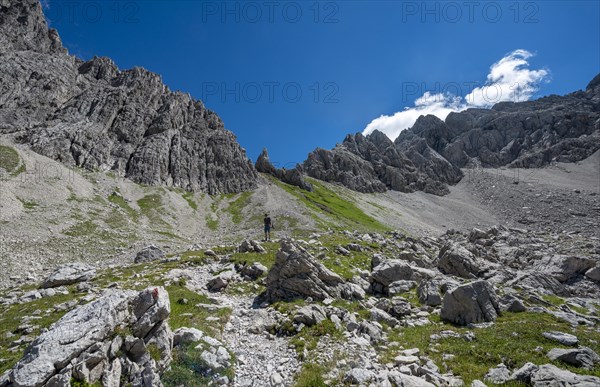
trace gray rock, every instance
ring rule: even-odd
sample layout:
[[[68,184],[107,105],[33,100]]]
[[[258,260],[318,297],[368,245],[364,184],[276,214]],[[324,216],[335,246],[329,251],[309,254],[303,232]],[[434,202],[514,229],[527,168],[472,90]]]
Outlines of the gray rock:
[[[352,298],[355,293],[351,284],[346,283],[342,278],[324,266],[301,246],[290,240],[283,240],[279,251],[277,252],[275,262],[271,268],[265,280],[266,286],[266,298],[271,301],[280,300],[288,300],[296,298],[306,298],[310,297],[315,300],[323,300],[327,298]]]
[[[97,300],[79,307],[69,312],[34,340],[23,356],[11,371],[11,381],[14,386],[30,387],[40,387],[51,380],[56,385],[60,385],[61,375],[66,375],[70,381],[71,371],[75,378],[91,383],[98,381],[104,375],[114,375],[113,380],[120,380],[120,375],[127,375],[131,380],[142,377],[143,371],[159,385],[158,372],[165,369],[171,358],[172,334],[165,321],[169,316],[170,311],[168,293],[159,287],[144,290],[140,292],[116,290],[110,290]],[[117,327],[128,327],[137,337],[128,336],[123,347],[132,358],[149,359],[145,342],[154,343],[159,348],[160,360],[156,369],[152,364],[142,367],[131,367],[117,371],[115,361],[109,357],[117,355],[112,347],[119,344],[112,337],[117,331]]]
[[[514,296],[510,295],[505,295],[499,300],[500,306],[500,310],[504,312],[506,311],[514,313],[523,312],[527,310],[527,309],[521,300]]]
[[[415,281],[432,278],[435,274],[433,271],[418,267],[414,267],[402,260],[394,259],[383,259],[374,257],[374,261],[372,262],[373,270],[370,278],[374,290],[381,289],[383,294],[389,294],[390,285],[399,281]]]
[[[391,283],[388,287],[388,294],[391,296],[399,294],[405,293],[416,287],[417,287],[417,282],[413,281],[401,280]]]
[[[201,353],[200,357],[206,367],[207,367],[215,372],[223,371],[224,367],[218,360],[218,359],[217,355],[212,353],[206,350]]]
[[[485,272],[489,270],[489,265],[482,260],[475,257],[472,253],[462,246],[457,243],[450,243],[442,248],[439,254],[437,266],[443,273],[471,279],[481,277]]]
[[[529,362],[525,364],[520,368],[515,370],[511,376],[511,380],[514,380],[529,384],[531,383],[531,378],[532,374],[538,370],[538,366]]]
[[[552,256],[545,256],[540,260],[536,261],[533,269],[553,277],[562,283],[569,281],[579,275],[583,275],[597,264],[595,260],[587,257],[562,255],[554,255]]]
[[[194,343],[200,341],[204,335],[203,332],[195,328],[181,327],[173,332],[173,346],[184,345],[190,343]]]
[[[600,282],[600,266],[595,266],[597,267],[594,267],[585,272],[585,276],[591,280],[598,282]]]
[[[361,385],[366,383],[374,379],[376,375],[373,371],[361,368],[353,368],[346,373],[344,377],[344,382],[355,385]]]
[[[593,368],[595,364],[600,363],[600,356],[588,347],[582,347],[574,349],[553,348],[547,355],[551,360],[558,360],[574,366],[589,369]]]
[[[508,381],[511,377],[511,373],[505,365],[502,363],[497,366],[489,370],[484,377],[484,380],[489,382],[493,384],[502,384]]]
[[[534,387],[553,386],[589,387],[600,385],[600,377],[576,374],[569,371],[560,369],[554,365],[546,364],[539,366],[537,371],[533,372],[531,376],[531,383]]]
[[[88,281],[94,278],[96,274],[96,269],[89,265],[81,263],[70,263],[59,267],[44,281],[41,287],[44,288],[51,288],[64,285],[68,285],[80,282]]]
[[[461,325],[466,325],[472,323],[479,323],[493,321],[497,318],[499,311],[498,299],[492,286],[486,281],[481,280],[462,285],[446,293],[443,299],[441,313],[441,318],[448,321]]]
[[[393,386],[404,387],[433,387],[436,385],[416,376],[404,374],[395,370],[388,372],[387,376],[389,380]]]
[[[241,275],[246,278],[251,280],[255,280],[267,273],[268,271],[267,267],[266,267],[260,263],[256,262],[252,264],[252,265],[244,267],[241,271]]]
[[[238,252],[243,253],[251,252],[260,253],[265,253],[266,251],[262,245],[258,242],[254,240],[245,240],[241,242],[241,243],[238,247]]]
[[[551,331],[549,332],[543,332],[542,335],[548,339],[565,345],[574,346],[578,344],[578,339],[576,336],[566,333],[555,331]]]
[[[309,305],[297,309],[293,318],[295,322],[304,324],[307,326],[312,326],[317,324],[327,319],[327,314],[324,308],[318,305]]]
[[[144,248],[139,252],[137,254],[134,260],[135,263],[142,263],[149,262],[157,260],[161,260],[165,258],[165,253],[158,247],[154,245],[149,245]]]
[[[208,290],[212,292],[217,292],[222,290],[229,285],[232,281],[235,275],[234,271],[226,271],[219,274],[212,278],[206,285]]]

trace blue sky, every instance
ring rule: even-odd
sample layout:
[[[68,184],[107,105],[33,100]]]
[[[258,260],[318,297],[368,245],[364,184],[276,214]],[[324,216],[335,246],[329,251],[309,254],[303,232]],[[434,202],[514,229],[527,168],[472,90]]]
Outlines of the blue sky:
[[[263,147],[267,147],[274,163],[284,167],[300,162],[316,147],[331,148],[349,133],[385,127],[391,137],[413,119],[411,113],[423,111],[437,113],[446,109],[460,110],[472,106],[465,96],[500,83],[504,97],[519,100],[553,94],[562,94],[581,89],[600,71],[600,6],[598,1],[483,1],[471,2],[375,1],[259,1],[253,2],[191,1],[72,1],[44,0],[46,15],[52,27],[57,28],[69,52],[88,60],[95,55],[111,57],[121,69],[141,66],[160,74],[171,89],[188,92],[222,117],[227,128],[235,133],[251,159],[255,160]],[[525,82],[528,93],[507,96],[510,79]],[[501,78],[487,78],[494,64]]]

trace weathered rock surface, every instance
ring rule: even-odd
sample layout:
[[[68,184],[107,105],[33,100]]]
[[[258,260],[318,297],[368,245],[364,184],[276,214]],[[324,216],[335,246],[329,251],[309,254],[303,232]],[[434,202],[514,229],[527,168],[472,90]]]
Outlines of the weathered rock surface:
[[[531,374],[530,379],[531,384],[535,387],[554,386],[590,387],[600,385],[600,378],[594,376],[582,375],[576,374],[566,370],[563,370],[553,365],[546,364],[541,366]]]
[[[443,273],[455,275],[460,277],[472,279],[481,277],[488,269],[487,264],[483,261],[477,258],[469,251],[460,245],[455,243],[453,243],[443,247],[440,251],[438,261],[438,267]]]
[[[285,240],[281,242],[281,249],[277,252],[275,263],[269,271],[265,281],[267,287],[266,292],[266,298],[271,301],[310,297],[316,300],[323,300],[327,298],[356,298],[362,295],[358,285],[347,283],[339,276],[325,267],[314,257],[299,245],[290,240]]]
[[[149,245],[138,252],[134,260],[135,263],[144,263],[164,259],[166,255],[160,248],[154,245]]]
[[[43,283],[41,287],[44,288],[51,288],[64,285],[68,285],[80,282],[88,281],[94,278],[96,274],[96,269],[90,265],[79,263],[71,263],[58,267]]]
[[[472,323],[478,323],[494,321],[497,317],[499,312],[499,306],[498,299],[492,286],[486,281],[482,280],[481,280],[459,286],[445,294],[442,304],[441,315],[442,319],[461,325],[466,325]]]
[[[161,386],[159,375],[167,368],[171,360],[172,334],[167,322],[170,312],[168,293],[162,287],[145,289],[139,293],[132,291],[107,291],[104,296],[97,300],[77,308],[67,314],[33,341],[22,358],[9,373],[9,386],[20,387],[39,387],[49,385],[60,385],[59,380],[64,379],[69,381],[72,377],[76,380],[91,384],[102,381],[106,385],[114,385],[116,381],[122,380],[140,386]],[[154,344],[160,354],[160,359],[156,361],[150,357],[147,347]],[[120,331],[126,331],[128,327],[132,334],[125,337],[114,335]]]
[[[578,344],[578,338],[574,335],[562,332],[551,331],[549,332],[543,332],[542,335],[546,338],[553,341],[566,345],[573,346]]]
[[[590,369],[594,367],[595,364],[600,363],[600,356],[589,348],[585,347],[580,347],[582,348],[570,349],[554,348],[548,353],[548,357],[552,360],[558,360],[574,366]]]
[[[361,134],[348,135],[344,141],[331,150],[317,149],[310,153],[302,166],[308,175],[325,181],[338,182],[351,189],[363,192],[382,192],[389,189],[405,192],[420,190],[440,195],[447,194],[449,185],[457,183],[463,176],[459,168],[470,167],[502,167],[535,168],[544,166],[554,161],[575,162],[587,158],[600,148],[600,113],[597,107],[600,100],[600,86],[598,76],[592,80],[584,91],[579,91],[563,96],[552,95],[534,101],[514,103],[506,102],[498,103],[490,109],[470,109],[457,113],[450,113],[444,122],[433,115],[419,117],[412,128],[402,131],[394,143],[382,133],[376,130],[365,137]]]
[[[67,54],[56,31],[48,29],[38,0],[5,0],[0,5],[0,75],[0,87],[3,91],[0,101],[0,134],[12,134],[18,141],[29,144],[33,150],[70,166],[113,171],[136,182],[151,185],[164,185],[213,194],[244,191],[255,187],[257,178],[256,170],[232,133],[226,130],[220,118],[198,101],[183,93],[170,91],[162,82],[159,76],[141,68],[122,71],[108,58],[94,58],[87,63]]]
[[[313,191],[312,185],[304,179],[304,173],[302,166],[298,165],[292,169],[276,168],[271,162],[268,155],[267,149],[263,149],[256,162],[255,167],[258,172],[266,173],[271,175],[285,183],[302,188],[307,191]]]

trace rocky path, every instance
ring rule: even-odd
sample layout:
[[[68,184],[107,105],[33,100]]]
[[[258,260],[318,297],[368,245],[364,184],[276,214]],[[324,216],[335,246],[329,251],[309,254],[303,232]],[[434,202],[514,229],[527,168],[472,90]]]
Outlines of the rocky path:
[[[191,289],[207,296],[222,306],[231,308],[233,313],[224,328],[221,339],[228,349],[235,354],[235,378],[232,386],[247,387],[284,386],[293,385],[293,379],[300,366],[295,350],[289,346],[289,341],[285,338],[275,336],[265,332],[264,326],[268,323],[269,318],[265,310],[256,308],[253,295],[234,295],[208,292],[205,285],[214,275],[210,273],[218,268],[223,268],[219,264],[215,264],[197,268],[182,270],[177,269],[171,272],[171,277],[179,277],[183,275],[188,279],[187,286]]]
[[[289,347],[288,339],[272,335],[256,328],[257,324],[261,324],[261,311],[252,308],[252,297],[223,297],[223,304],[230,306],[233,310],[233,314],[230,320],[226,325],[223,334],[223,339],[229,349],[235,353],[236,361],[236,373],[234,385],[242,387],[292,385],[294,374],[298,371],[299,365],[295,350]]]

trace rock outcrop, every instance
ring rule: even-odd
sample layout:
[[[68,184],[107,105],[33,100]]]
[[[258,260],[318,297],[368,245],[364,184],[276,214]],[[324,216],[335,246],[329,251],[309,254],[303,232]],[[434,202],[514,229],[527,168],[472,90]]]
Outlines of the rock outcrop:
[[[267,287],[265,297],[271,302],[279,300],[290,300],[298,298],[306,298],[310,297],[314,300],[323,300],[327,298],[360,298],[364,297],[364,292],[358,285],[345,282],[343,278],[328,269],[302,247],[290,240],[281,241],[281,249],[277,252],[275,263],[268,272],[265,282]]]
[[[498,299],[492,286],[487,282],[483,280],[480,280],[459,286],[445,294],[442,303],[441,314],[441,318],[456,324],[463,325],[474,323],[492,322],[497,318],[499,311],[499,306]]]
[[[299,165],[292,169],[276,168],[271,162],[268,155],[267,149],[263,149],[256,162],[255,167],[258,172],[270,174],[271,175],[285,183],[302,188],[307,191],[312,191],[313,189],[311,184],[305,180],[303,171],[301,166]]]
[[[81,263],[71,263],[59,267],[45,280],[41,286],[41,288],[51,288],[65,285],[69,285],[80,282],[88,281],[94,278],[96,274],[96,269],[89,265]]]
[[[48,29],[39,0],[5,0],[0,3],[0,79],[0,134],[10,134],[18,141],[29,144],[35,151],[70,166],[77,166],[92,170],[109,170],[139,183],[151,185],[164,185],[213,194],[237,192],[254,188],[257,180],[256,170],[231,132],[227,131],[217,114],[205,108],[201,101],[194,100],[187,94],[169,91],[158,75],[141,68],[122,71],[109,59],[96,57],[87,62],[67,54],[56,31]]]
[[[65,385],[71,378],[89,384],[118,385],[122,382],[138,386],[162,386],[159,375],[166,370],[172,358],[171,354],[173,335],[167,322],[170,312],[170,305],[167,293],[162,287],[145,289],[141,292],[113,290],[108,291],[99,299],[75,309],[68,313],[41,335],[29,346],[21,360],[8,373],[8,386],[17,387],[35,387]],[[149,350],[152,345],[155,349],[152,356]]]
[[[442,195],[448,193],[448,186],[459,182],[463,175],[459,168],[486,167],[507,167],[530,168],[542,167],[554,161],[575,162],[587,158],[600,148],[600,75],[590,82],[586,89],[563,96],[552,95],[534,101],[514,103],[506,102],[498,103],[490,109],[468,109],[462,112],[449,114],[445,122],[432,115],[420,116],[412,127],[401,132],[394,142],[377,129],[365,137],[361,134],[348,135],[344,141],[331,150],[317,149],[309,154],[302,167],[310,177],[332,182],[338,182],[351,189],[362,192],[381,192],[392,190],[405,192],[422,191]]]

